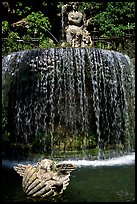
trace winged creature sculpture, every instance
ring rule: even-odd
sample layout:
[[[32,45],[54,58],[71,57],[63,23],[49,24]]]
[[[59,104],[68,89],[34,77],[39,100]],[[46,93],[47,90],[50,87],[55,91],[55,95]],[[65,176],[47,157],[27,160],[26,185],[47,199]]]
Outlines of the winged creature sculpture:
[[[58,197],[62,194],[69,184],[70,178],[70,173],[76,169],[77,168],[75,164],[57,162],[49,159],[43,159],[35,165],[29,165],[31,164],[26,165],[22,164],[18,164],[17,166],[14,166],[14,170],[21,176],[23,177],[22,181],[22,185],[24,193],[28,196],[34,198],[43,198],[48,200],[52,200],[57,197]]]

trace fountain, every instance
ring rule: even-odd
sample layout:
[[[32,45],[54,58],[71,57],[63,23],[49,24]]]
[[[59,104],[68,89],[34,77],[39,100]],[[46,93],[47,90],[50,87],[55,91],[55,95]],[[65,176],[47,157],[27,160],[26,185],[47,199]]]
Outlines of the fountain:
[[[3,96],[7,85],[7,80],[9,85],[8,92],[8,121],[10,136],[10,140],[14,143],[30,144],[31,145],[35,143],[39,147],[38,151],[48,152],[52,155],[60,154],[64,151],[91,149],[97,147],[99,150],[111,147],[115,148],[120,147],[129,152],[134,150],[134,87],[134,77],[133,68],[131,63],[129,57],[118,52],[108,50],[93,48],[47,48],[41,49],[27,50],[13,53],[3,58]]]
[[[131,171],[133,177],[134,153],[130,154],[135,151],[135,90],[134,68],[128,56],[116,51],[96,48],[92,48],[92,41],[88,31],[87,32],[85,24],[80,24],[83,19],[82,13],[76,11],[75,2],[73,6],[73,11],[68,14],[69,23],[66,28],[64,21],[64,14],[68,4],[63,5],[61,13],[62,15],[62,40],[66,39],[70,47],[34,49],[16,52],[10,54],[4,57],[2,61],[2,98],[3,108],[7,115],[7,126],[9,146],[4,149],[9,151],[9,155],[15,157],[21,151],[21,155],[28,150],[34,153],[44,153],[44,159],[36,163],[31,161],[25,160],[25,164],[8,160],[3,160],[3,166],[10,165],[22,177],[22,185],[24,193],[29,197],[39,199],[43,199],[56,201],[56,198],[62,196],[70,181],[70,173],[80,166],[92,166],[92,174],[88,175],[86,168],[80,169],[76,172],[79,179],[75,181],[74,177],[71,177],[74,184],[74,192],[80,192],[81,185],[77,184],[79,180],[83,178],[82,184],[83,188],[82,192],[86,201],[97,201],[102,199],[102,197],[98,198],[94,194],[94,188],[91,188],[91,183],[96,185],[98,176],[107,173],[112,180],[107,188],[107,196],[103,198],[104,201],[113,200],[108,193],[112,184],[113,180],[116,176],[112,170],[101,168],[101,173],[99,168],[94,171],[95,167],[119,166],[129,165],[127,172]],[[56,157],[61,158],[63,153],[84,152],[84,157],[74,160],[66,160],[57,162]],[[116,184],[116,190],[119,189],[114,200],[121,201],[118,196],[125,196],[125,185],[121,193],[121,184]],[[83,201],[83,197],[77,200],[77,195],[70,191],[71,198],[67,197],[67,201]],[[131,195],[126,195],[125,201],[129,200],[134,200],[134,190],[127,189]],[[4,185],[6,178],[9,184],[12,176],[8,177],[7,172],[4,178]],[[96,156],[94,160],[90,151],[96,150]],[[113,150],[113,154],[106,154],[107,150]],[[87,198],[88,191],[92,196]],[[45,158],[49,156],[52,160]],[[129,187],[129,180],[126,185]],[[15,187],[14,193],[15,194],[17,187]],[[88,155],[85,153],[88,149]],[[26,197],[20,200],[26,200]],[[11,198],[15,201],[17,198]],[[9,196],[5,196],[5,200]],[[96,176],[94,181],[94,174]]]
[[[134,69],[129,57],[119,52],[89,47],[92,43],[91,37],[87,28],[89,24],[89,19],[85,21],[83,12],[77,11],[77,1],[72,3],[63,5],[61,12],[62,40],[64,40],[66,35],[66,42],[69,42],[71,47],[51,48],[35,49],[16,52],[10,54],[4,57],[2,62],[3,92],[3,107],[6,107],[9,138],[13,145],[23,144],[23,149],[25,146],[33,152],[37,153],[42,152],[50,154],[51,156],[60,155],[64,152],[69,151],[83,151],[96,148],[98,153],[98,158],[102,157],[102,150],[111,149],[121,149],[127,152],[134,151],[134,131],[135,127],[134,120],[135,101],[134,86]],[[67,26],[65,21],[67,12]],[[67,10],[69,8],[73,11]]]

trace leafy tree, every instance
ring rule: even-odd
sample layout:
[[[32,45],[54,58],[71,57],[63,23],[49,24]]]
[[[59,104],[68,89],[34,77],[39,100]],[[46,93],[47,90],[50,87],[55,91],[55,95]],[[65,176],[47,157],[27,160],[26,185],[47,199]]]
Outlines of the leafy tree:
[[[135,25],[135,2],[108,2],[107,5],[106,9],[102,12],[96,15],[95,15],[93,19],[96,25],[98,25],[99,30],[102,36],[106,35],[107,36],[123,36],[130,28],[134,33]]]
[[[26,4],[28,3],[21,1],[23,2],[16,2],[14,6],[14,21],[17,20],[14,23],[10,21],[4,20],[2,22],[2,37],[7,39],[3,41],[3,55],[15,51],[22,49],[31,49],[35,46],[31,43],[33,38],[39,38],[39,47],[54,47],[55,45],[53,41],[48,37],[46,31],[50,31],[52,26],[49,20],[48,16],[44,15],[40,9],[39,5],[37,9],[35,4],[30,5],[30,3]],[[47,5],[45,2],[41,2],[42,4],[43,9],[47,7]],[[30,43],[28,43],[24,46],[20,40],[24,40],[23,43],[26,42],[30,41]],[[17,41],[18,39],[18,45],[17,43],[16,39]]]

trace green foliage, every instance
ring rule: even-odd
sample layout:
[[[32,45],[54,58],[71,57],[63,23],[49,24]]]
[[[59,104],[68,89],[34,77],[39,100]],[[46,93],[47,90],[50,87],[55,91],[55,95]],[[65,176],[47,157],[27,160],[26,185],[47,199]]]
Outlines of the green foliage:
[[[43,48],[46,47],[53,47],[55,46],[52,40],[46,37],[45,36],[47,30],[49,31],[51,29],[51,25],[49,21],[49,18],[44,16],[45,15],[40,12],[33,12],[27,16],[28,25],[27,26],[27,33],[28,37],[32,37],[33,38],[35,33],[38,37],[39,35],[39,47]]]
[[[40,37],[39,46],[41,48],[50,47],[48,48],[52,47],[56,47],[56,46],[53,41],[52,39],[48,38]]]
[[[32,49],[32,44],[28,45],[22,43],[18,43],[18,48],[16,45],[16,39],[20,39],[32,41],[32,38],[39,38],[39,47],[52,47],[59,46],[54,44],[51,40],[52,36],[49,38],[47,30],[51,32],[54,37],[55,33],[51,29],[55,29],[51,26],[57,24],[59,19],[61,24],[61,8],[63,4],[70,4],[73,2],[46,2],[42,1],[38,3],[34,4],[24,1],[16,1],[13,5],[15,11],[14,18],[14,23],[24,18],[28,21],[28,25],[24,27],[17,27],[13,28],[10,24],[7,19],[3,19],[2,24],[2,33],[4,38],[7,38],[7,42],[3,45],[7,54],[13,51],[24,49]],[[88,18],[91,22],[91,26],[88,31],[91,32],[91,38],[92,36],[92,31],[95,30],[99,31],[99,36],[104,37],[111,37],[115,36],[120,37],[124,36],[125,33],[131,33],[135,34],[135,2],[78,2],[78,10],[86,14]],[[54,9],[51,11],[56,11],[56,13],[60,13],[60,19],[51,17],[53,16],[50,13],[50,9]],[[61,25],[57,32],[59,35],[61,27]]]
[[[30,10],[31,12],[31,7],[33,6],[24,6],[22,2],[17,2],[16,5],[16,13],[18,16],[25,17],[28,13],[29,15]]]
[[[17,45],[16,40],[20,38],[18,33],[16,32],[10,31],[7,38],[6,43],[6,48],[8,51],[8,53],[16,51],[17,47]]]
[[[48,4],[44,2],[42,2],[42,6],[47,7]]]
[[[6,21],[2,21],[2,34],[6,34],[9,30],[9,23]]]
[[[81,11],[85,11],[89,13],[89,14],[93,16],[94,14],[94,16],[98,13],[102,11],[104,11],[102,10],[106,7],[106,3],[102,2],[80,2],[78,5],[78,10]]]
[[[28,25],[27,28],[27,33],[31,35],[29,36],[32,36],[33,38],[34,34],[35,33],[39,33],[39,35],[43,34],[43,29],[45,33],[46,28],[47,29],[50,30],[51,26],[49,20],[49,18],[44,16],[45,15],[40,12],[33,12],[27,16]]]
[[[109,36],[123,36],[127,30],[132,29],[134,32],[135,26],[135,3],[133,2],[108,2],[107,5],[106,9],[102,12],[94,16],[93,19],[96,25],[97,27],[98,25],[99,31],[100,31],[102,36],[106,35]]]
[[[18,33],[10,30],[10,27],[8,22],[6,21],[2,21],[2,31],[3,37],[7,38],[5,39],[7,40],[3,42],[4,46],[6,49],[7,50],[8,50],[7,54],[16,50],[16,46],[17,46],[14,40],[19,38],[19,37]]]
[[[15,15],[17,20],[14,23],[19,20],[24,19],[26,20],[27,24],[28,25],[15,27],[11,26],[7,20],[3,20],[2,23],[2,37],[6,39],[3,40],[3,55],[8,54],[12,52],[24,49],[30,49],[34,48],[34,45],[32,41],[33,38],[39,38],[39,47],[53,47],[55,46],[53,42],[47,36],[46,30],[50,31],[51,29],[51,24],[48,17],[43,14],[42,11],[37,10],[34,6],[29,4],[28,2],[28,6],[25,2],[15,2]],[[43,2],[42,3],[43,8],[47,8],[47,3]],[[23,40],[23,42],[19,41],[16,40]],[[26,42],[30,41],[30,43]]]

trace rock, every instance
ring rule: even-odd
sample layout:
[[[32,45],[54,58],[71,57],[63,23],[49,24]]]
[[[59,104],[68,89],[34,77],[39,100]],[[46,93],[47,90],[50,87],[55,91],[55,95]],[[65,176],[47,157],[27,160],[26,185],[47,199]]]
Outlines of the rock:
[[[16,166],[14,166],[14,170],[21,176],[23,177],[22,181],[22,185],[24,193],[28,196],[34,198],[45,198],[48,200],[52,200],[56,197],[58,197],[62,194],[69,184],[70,178],[70,173],[76,169],[76,165],[71,164],[67,164],[59,162],[56,162],[52,160],[47,159],[43,159],[43,160],[39,162],[35,165],[29,165],[31,164],[26,165],[20,164]]]

